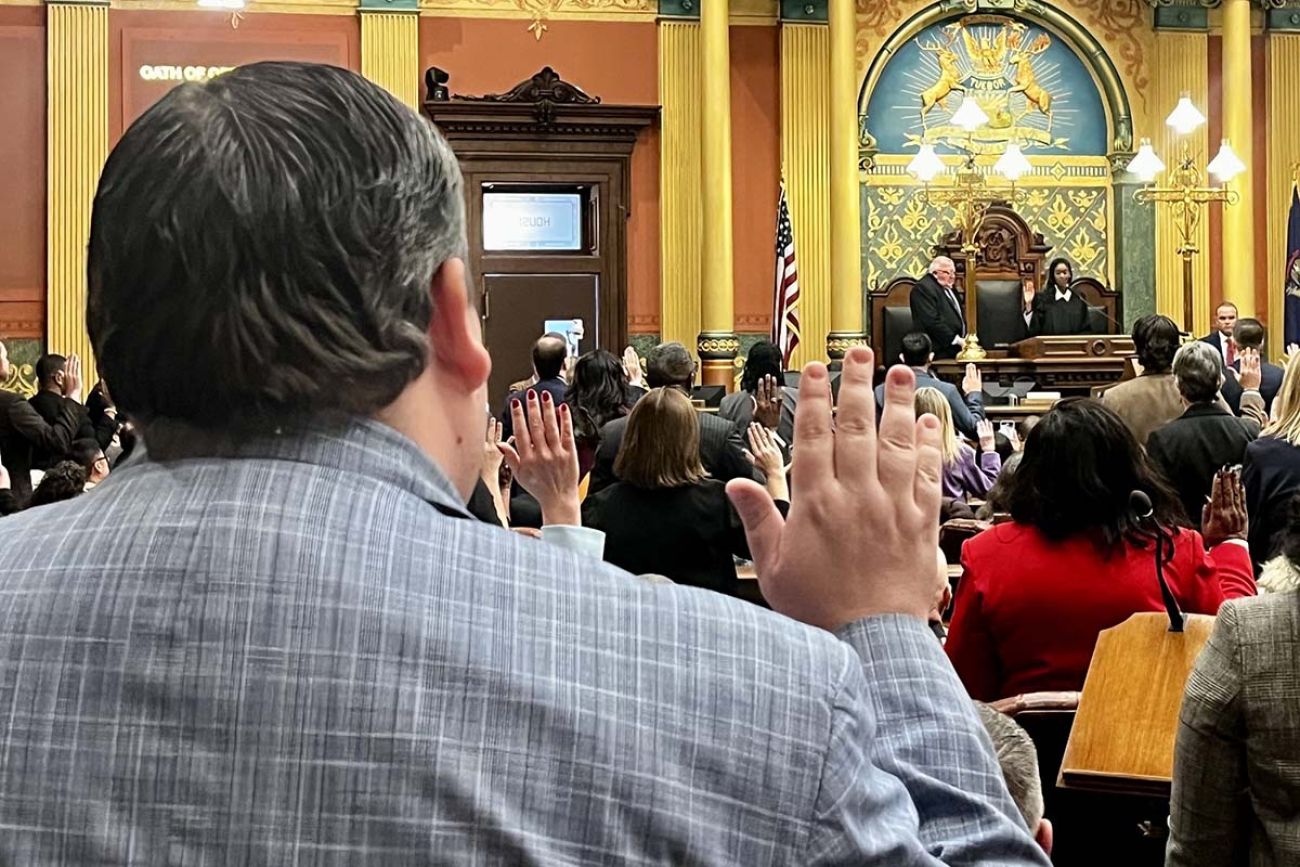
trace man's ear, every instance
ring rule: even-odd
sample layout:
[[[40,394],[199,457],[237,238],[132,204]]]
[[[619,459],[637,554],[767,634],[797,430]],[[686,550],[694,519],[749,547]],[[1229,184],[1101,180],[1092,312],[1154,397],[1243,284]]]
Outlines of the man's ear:
[[[491,371],[491,359],[481,340],[481,327],[476,308],[470,303],[464,263],[460,258],[452,258],[445,261],[434,274],[430,289],[434,310],[429,329],[431,345],[431,361],[441,376],[455,383],[467,393],[475,391],[486,382]]]
[[[1054,832],[1050,820],[1044,818],[1040,820],[1039,825],[1035,832],[1035,839],[1038,844],[1045,854],[1050,856],[1053,846]]]

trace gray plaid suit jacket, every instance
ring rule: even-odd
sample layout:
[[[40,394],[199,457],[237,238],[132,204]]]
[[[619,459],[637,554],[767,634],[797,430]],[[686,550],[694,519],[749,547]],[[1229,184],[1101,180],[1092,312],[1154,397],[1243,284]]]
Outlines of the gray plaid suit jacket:
[[[1226,601],[1219,611],[1212,636],[1199,657],[1186,688],[1177,738],[1171,805],[1171,835],[1167,863],[1170,867],[1249,865],[1253,867],[1277,867],[1300,864],[1300,593],[1291,592]]]
[[[834,636],[708,591],[646,583],[606,565],[470,520],[450,484],[415,445],[380,423],[359,421],[226,449],[217,456],[140,460],[82,498],[0,519],[0,862],[10,864],[822,864],[1043,863],[1006,794],[991,748],[958,681],[924,624],[901,617],[870,618]]]

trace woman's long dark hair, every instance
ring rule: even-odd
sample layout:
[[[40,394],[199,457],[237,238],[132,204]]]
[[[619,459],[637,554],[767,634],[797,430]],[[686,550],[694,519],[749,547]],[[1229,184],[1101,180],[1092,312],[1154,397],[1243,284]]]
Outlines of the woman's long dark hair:
[[[571,381],[566,391],[565,402],[569,405],[573,420],[576,442],[589,444],[599,441],[601,426],[626,414],[632,403],[629,386],[620,360],[606,349],[596,349],[581,356],[575,363]]]
[[[1130,494],[1137,489],[1146,493],[1152,502],[1155,519],[1166,528],[1188,524],[1179,500],[1164,479],[1152,467],[1136,438],[1120,417],[1099,402],[1088,398],[1069,398],[1061,401],[1030,431],[1019,467],[1009,479],[1004,500],[1015,522],[1036,526],[1049,540],[1058,541],[1083,533],[1091,533],[1098,545],[1110,553],[1125,541],[1142,547],[1146,544],[1136,517],[1130,506]]]
[[[1063,257],[1058,257],[1049,264],[1047,272],[1048,282],[1048,287],[1056,288],[1055,276],[1055,272],[1058,265],[1062,264],[1066,265],[1069,270],[1070,278],[1070,282],[1073,282],[1074,276],[1073,267],[1069,260]],[[1065,288],[1070,288],[1068,282]]]

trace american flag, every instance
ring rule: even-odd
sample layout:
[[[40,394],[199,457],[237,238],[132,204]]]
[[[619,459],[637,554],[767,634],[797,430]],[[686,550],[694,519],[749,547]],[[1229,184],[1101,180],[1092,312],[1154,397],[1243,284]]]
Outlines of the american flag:
[[[789,366],[791,354],[799,342],[800,325],[798,312],[799,288],[793,232],[785,188],[782,180],[780,191],[775,249],[776,257],[774,304],[772,323],[772,342],[782,350],[785,366]]]

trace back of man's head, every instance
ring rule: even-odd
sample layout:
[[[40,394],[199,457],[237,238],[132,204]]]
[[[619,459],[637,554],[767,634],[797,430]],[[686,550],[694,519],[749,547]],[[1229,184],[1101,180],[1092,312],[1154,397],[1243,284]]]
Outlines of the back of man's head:
[[[1223,357],[1216,347],[1201,341],[1194,341],[1181,346],[1174,357],[1173,368],[1179,391],[1188,403],[1200,403],[1215,400],[1222,383]]]
[[[146,426],[163,417],[208,429],[268,429],[318,411],[369,415],[392,403],[425,368],[429,354],[433,275],[444,261],[464,254],[464,218],[460,171],[448,145],[429,124],[384,90],[354,73],[328,65],[278,62],[247,65],[202,84],[186,83],[172,89],[130,126],[106,161],[95,200],[89,246],[88,330],[105,378],[111,381],[118,408]]]
[[[65,370],[67,360],[64,356],[56,354],[44,354],[38,360],[35,367],[35,372],[39,388],[43,390],[57,387],[56,377]]]
[[[87,476],[86,470],[73,461],[64,461],[57,464],[45,473],[33,493],[29,502],[29,507],[37,507],[75,498],[84,492]]]
[[[904,336],[901,342],[901,357],[904,364],[913,367],[919,367],[929,365],[933,349],[931,338],[925,332],[911,332]]]
[[[568,350],[567,342],[562,334],[551,332],[538,339],[532,349],[532,361],[535,372],[539,380],[553,379],[560,376]]]
[[[1234,324],[1232,338],[1235,345],[1239,348],[1261,350],[1266,338],[1266,329],[1258,319],[1252,318],[1238,318]]]
[[[980,702],[975,702],[976,710],[991,740],[1008,789],[1030,832],[1049,855],[1050,854],[1052,835],[1050,823],[1044,819],[1044,801],[1036,747],[1026,731],[1011,718]]]
[[[1180,338],[1178,327],[1172,320],[1163,315],[1151,314],[1138,319],[1134,324],[1132,334],[1138,360],[1147,371],[1155,373],[1164,373],[1170,369]]]
[[[646,355],[646,381],[649,388],[670,387],[678,387],[690,390],[694,379],[694,363],[686,347],[677,341],[659,344]]]

